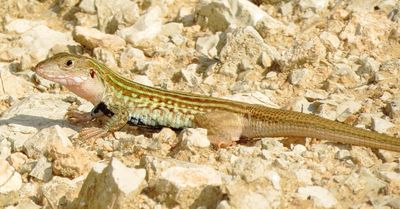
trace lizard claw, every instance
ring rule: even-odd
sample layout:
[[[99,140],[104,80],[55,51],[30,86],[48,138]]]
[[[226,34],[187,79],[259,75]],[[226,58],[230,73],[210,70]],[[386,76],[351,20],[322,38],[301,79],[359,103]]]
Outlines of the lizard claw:
[[[92,120],[93,118],[89,112],[84,112],[76,110],[69,110],[66,114],[65,116],[68,121],[74,124],[80,123],[84,123]]]
[[[107,129],[98,128],[96,127],[92,127],[90,128],[86,128],[82,129],[79,133],[79,137],[85,140],[87,139],[94,138],[98,138],[103,137],[108,135],[108,133]]]

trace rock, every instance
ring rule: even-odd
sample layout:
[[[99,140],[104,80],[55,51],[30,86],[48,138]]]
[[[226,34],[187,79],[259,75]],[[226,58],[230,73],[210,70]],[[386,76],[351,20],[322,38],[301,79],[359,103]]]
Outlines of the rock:
[[[44,25],[38,25],[25,32],[21,35],[19,40],[17,41],[19,46],[26,49],[26,53],[32,57],[32,62],[40,61],[45,59],[48,54],[50,49],[57,45],[71,45],[69,46],[77,45],[73,40],[71,34],[67,33],[63,33],[58,31],[53,30]]]
[[[12,167],[16,170],[19,170],[23,164],[27,161],[28,157],[22,153],[20,152],[17,152],[13,153],[9,156],[8,161]]]
[[[326,91],[318,89],[312,90],[307,89],[304,95],[305,99],[306,98],[310,101],[321,100],[326,99],[328,97],[328,93]]]
[[[244,102],[252,104],[258,104],[267,106],[272,108],[276,108],[278,109],[281,107],[273,101],[274,99],[275,98],[271,95],[266,95],[260,92],[256,91],[257,92],[249,93],[238,93],[236,94],[223,97],[221,98],[237,101]]]
[[[200,37],[196,40],[196,50],[202,54],[203,55],[210,58],[216,57],[218,53],[217,46],[220,40],[220,33],[216,33],[218,34],[206,36]]]
[[[298,97],[300,98],[295,99],[293,104],[291,106],[291,110],[294,111],[300,112],[304,113],[309,114],[315,113],[317,108],[316,107],[313,103],[309,102],[306,98],[302,97]]]
[[[264,68],[268,68],[272,66],[272,59],[266,52],[262,52],[260,58],[261,64]]]
[[[36,204],[30,199],[26,198],[28,199],[21,199],[23,200],[19,199],[18,202],[18,203],[15,207],[13,206],[6,207],[5,209],[41,209],[42,207]]]
[[[113,1],[103,0],[95,0],[95,8],[97,12],[98,22],[98,28],[102,31],[109,34],[113,34],[118,29],[120,25],[123,26],[131,25],[137,21],[138,21],[139,9],[135,2],[128,0],[117,0]]]
[[[195,148],[193,147],[206,148],[210,146],[210,142],[207,137],[207,129],[197,128],[188,128],[181,131],[181,132],[179,136],[182,146],[188,147],[190,149]]]
[[[71,202],[76,198],[77,198],[79,191],[79,189],[84,180],[84,176],[71,180],[67,178],[57,177],[59,176],[54,176],[50,181],[42,185],[41,184],[40,190],[43,195],[43,197],[53,205],[59,208],[64,205],[66,205]]]
[[[326,9],[329,3],[329,0],[300,0],[299,3],[300,8],[304,11],[305,10],[309,9],[322,10]]]
[[[244,182],[240,180],[235,180],[231,181],[226,185],[227,189],[227,198],[229,202],[230,208],[252,209],[281,208],[281,192],[273,187],[268,179],[264,178],[260,178],[251,183]]]
[[[93,51],[95,58],[99,60],[105,64],[107,66],[112,68],[116,68],[117,67],[117,63],[114,56],[114,53],[104,48],[98,47],[99,48],[95,48]]]
[[[280,6],[280,12],[281,12],[283,16],[287,16],[292,15],[293,11],[293,4],[292,2],[288,2],[283,4]]]
[[[167,36],[167,37],[171,36],[175,34],[179,34],[181,33],[183,28],[183,24],[181,23],[173,22],[172,22],[162,25],[161,32],[161,34]]]
[[[108,164],[100,163],[96,163],[91,170],[83,184],[78,197],[75,201],[75,205],[80,207],[91,208],[128,208],[136,205],[135,200],[136,195],[140,193],[145,184],[146,171],[143,169],[128,168],[117,159],[113,158]]]
[[[186,167],[174,166],[176,167],[171,167],[161,172],[160,177],[155,186],[155,190],[159,196],[158,199],[166,199],[170,201],[178,203],[182,208],[186,208],[192,205],[196,205],[195,201],[199,199],[203,199],[203,203],[196,203],[204,206],[209,206],[215,204],[215,197],[220,196],[220,192],[218,186],[222,184],[221,174],[213,169],[206,166]]]
[[[181,70],[181,74],[183,79],[186,81],[189,86],[196,86],[200,84],[201,82],[201,77],[197,74],[197,70],[199,67],[199,65],[197,64],[191,64],[186,67],[186,68]]]
[[[251,26],[255,27],[258,22],[264,18],[274,19],[268,15],[268,14],[258,7],[250,2],[246,0],[225,0],[221,1],[211,1],[207,3],[203,6],[197,11],[197,23],[203,27],[207,28],[214,32],[221,31],[225,31],[229,27],[234,28],[238,28],[242,27]]]
[[[248,59],[244,58],[244,60],[243,58],[239,64],[239,70],[244,71],[249,71],[254,69],[253,65],[252,65]]]
[[[3,138],[0,142],[0,160],[4,160],[8,158],[11,154],[11,143],[8,141],[4,139]]]
[[[26,49],[21,47],[13,47],[11,48],[5,49],[1,51],[0,52],[0,60],[6,62],[11,62],[15,60],[22,59],[23,56],[26,56]]]
[[[171,40],[175,45],[179,46],[185,44],[187,40],[185,37],[180,34],[174,34],[172,35],[171,36]]]
[[[82,26],[90,28],[97,28],[98,22],[97,15],[93,14],[90,14],[82,12],[78,12],[74,13],[74,18],[77,20],[76,25],[77,26]]]
[[[300,169],[295,171],[295,174],[298,182],[303,185],[311,185],[313,184],[312,179],[312,171],[308,169]]]
[[[266,176],[266,175],[271,169],[271,162],[265,161],[267,160],[263,160],[252,158],[239,158],[234,162],[233,169],[233,174],[239,176],[247,182],[252,182],[259,178],[267,177]]]
[[[22,180],[21,175],[17,172],[15,170],[6,160],[1,160],[0,158],[0,195],[9,193],[14,191],[18,191],[21,188],[22,184]]]
[[[35,166],[29,174],[29,176],[33,177],[39,180],[46,182],[50,181],[53,176],[52,173],[52,165],[50,162],[49,163],[45,157],[40,157]]]
[[[372,77],[374,74],[375,73],[379,71],[379,68],[381,64],[373,58],[371,57],[367,57],[360,60],[361,62],[361,66],[357,69],[356,73],[361,76],[365,74],[369,76],[370,77]]]
[[[31,138],[26,141],[24,145],[24,149],[26,154],[30,157],[34,158],[38,158],[49,150],[50,147],[56,147],[57,151],[63,153],[67,153],[72,148],[72,144],[63,131],[60,126],[56,125],[48,128],[43,129]]]
[[[284,51],[282,56],[277,60],[279,65],[282,72],[290,72],[294,68],[307,67],[306,64],[310,64],[319,63],[320,60],[325,58],[326,54],[326,48],[321,42],[319,38],[312,38],[312,39],[301,43],[297,43],[288,49]]]
[[[387,183],[376,176],[367,168],[363,167],[364,168],[360,168],[359,175],[355,180],[350,181],[346,180],[345,184],[351,189],[356,188],[360,189],[358,191],[362,190],[364,190],[367,194],[372,195],[378,195],[379,190],[385,188],[387,185]],[[357,192],[357,191],[356,189],[355,192]]]
[[[147,76],[143,75],[137,75],[133,77],[132,81],[148,86],[153,87],[154,85],[153,83]]]
[[[98,47],[102,47],[113,51],[117,51],[123,48],[126,44],[124,40],[118,36],[114,35],[106,34],[94,28],[89,28],[78,26],[74,28],[73,36],[75,41],[88,48],[91,49]]]
[[[126,69],[133,69],[134,67],[134,63],[140,60],[144,60],[145,58],[145,56],[142,50],[128,46],[129,47],[125,48],[120,57],[119,62],[120,67]]]
[[[190,26],[194,23],[194,19],[195,19],[193,14],[192,13],[192,8],[186,7],[182,7],[181,9],[180,7],[178,14],[176,18],[176,20],[182,23],[185,27]]]
[[[383,180],[387,182],[391,182],[395,181],[396,182],[400,182],[400,174],[396,172],[392,171],[381,171],[378,173],[378,177]]]
[[[380,133],[386,133],[388,129],[394,127],[394,124],[386,120],[379,117],[372,117],[372,129],[377,132]]]
[[[373,154],[366,149],[364,149],[361,147],[359,147],[353,146],[351,150],[350,151],[352,160],[363,166],[368,168],[376,164],[378,162],[376,162],[377,160],[376,155]]]
[[[162,26],[161,15],[161,10],[158,6],[154,6],[156,7],[149,8],[146,13],[139,17],[139,18],[133,26],[121,29],[116,32],[116,34],[135,46],[139,46],[145,42],[154,39],[161,31]]]
[[[332,49],[337,49],[339,47],[340,43],[340,41],[338,37],[334,34],[329,32],[325,32],[325,31],[320,34],[320,38],[324,44],[328,47]]]
[[[172,147],[174,147],[177,145],[178,141],[178,139],[175,132],[172,129],[168,128],[162,128],[160,132],[158,133],[153,134],[152,138],[159,142],[168,144]]]
[[[369,11],[373,11],[374,7],[377,2],[376,0],[357,0],[353,1],[348,5],[346,9],[350,10],[351,11],[364,14]]]
[[[222,65],[219,70],[220,73],[226,75],[234,77],[237,75],[238,66],[243,59],[247,59],[251,65],[256,65],[260,56],[262,52],[265,52],[274,60],[278,59],[280,56],[276,49],[264,43],[263,39],[253,27],[248,26],[244,28],[240,28],[226,34],[225,45],[221,49],[219,55],[220,60]]]
[[[290,72],[289,77],[289,82],[293,85],[302,85],[307,79],[309,72],[310,71],[306,68],[302,68],[300,69],[296,69]]]
[[[399,119],[400,117],[400,97],[397,97],[392,100],[387,102],[386,105],[385,109],[386,113],[390,118],[395,119]]]
[[[351,159],[351,155],[349,151],[347,150],[340,150],[336,153],[335,158],[336,158],[340,160],[344,160]]]
[[[363,104],[359,101],[346,101],[341,103],[337,106],[336,113],[337,117],[336,118],[338,121],[343,122],[351,116],[360,111],[361,107],[362,107],[361,104]]]
[[[24,130],[35,129],[35,130],[57,125],[69,127],[68,123],[64,120],[64,116],[70,104],[61,100],[67,96],[63,95],[45,94],[36,93],[28,96],[24,99],[16,103],[1,115],[3,116],[0,119],[0,127],[3,125],[14,126],[18,126],[23,127]],[[17,133],[21,131],[16,130]]]
[[[63,176],[64,177],[75,178],[82,175],[86,173],[90,170],[91,166],[90,156],[88,152],[84,149],[80,148],[68,149],[62,148],[64,149],[59,149],[59,147],[50,144],[49,150],[49,155],[53,160],[52,166],[52,170],[55,175]]]
[[[20,34],[22,34],[27,31],[35,27],[40,25],[44,25],[46,23],[43,21],[34,21],[26,19],[15,19],[7,24],[5,27],[5,29],[8,33],[13,32]]]
[[[9,66],[1,63],[0,66],[0,87],[1,85],[0,92],[0,96],[6,96],[6,95],[10,96],[15,99],[18,99],[23,97],[26,96],[29,91],[32,91],[33,87],[32,83],[29,82],[20,77],[14,75],[9,72],[8,68]]]
[[[79,8],[84,12],[90,14],[95,14],[96,12],[95,1],[97,0],[82,0],[79,4]]]
[[[12,144],[12,149],[14,152],[18,152],[23,151],[24,147],[24,143],[36,133],[37,131],[31,134],[31,133],[26,134],[14,131],[11,131],[8,137],[8,142],[9,140]]]
[[[316,186],[309,186],[305,187],[300,187],[298,190],[299,198],[305,200],[303,199],[311,198],[314,202],[314,203],[317,207],[330,208],[334,207],[337,203],[337,201],[335,197],[326,189],[322,187]]]
[[[304,145],[300,144],[296,144],[296,146],[295,144],[292,150],[293,152],[299,155],[302,155],[305,151],[306,153],[307,149]]]

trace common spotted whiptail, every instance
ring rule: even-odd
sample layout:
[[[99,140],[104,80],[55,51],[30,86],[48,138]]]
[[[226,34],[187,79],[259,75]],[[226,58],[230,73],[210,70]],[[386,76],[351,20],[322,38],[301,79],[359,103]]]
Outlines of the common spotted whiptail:
[[[266,107],[264,106],[188,93],[172,91],[146,86],[132,81],[118,74],[103,64],[91,58],[65,53],[61,53],[39,63],[34,69],[36,73],[44,78],[63,85],[77,95],[93,103],[95,107],[90,115],[86,116],[71,112],[69,117],[81,120],[89,120],[101,113],[110,117],[103,128],[94,127],[81,130],[80,136],[84,138],[100,137],[120,129],[129,121],[135,124],[154,126],[163,126],[175,128],[198,127],[207,129],[210,142],[217,147],[222,147],[231,145],[241,137],[248,138],[275,137],[310,137],[348,144],[358,145],[395,151],[400,151],[400,138],[393,137],[375,132],[353,127],[346,124],[322,118],[314,115]]]

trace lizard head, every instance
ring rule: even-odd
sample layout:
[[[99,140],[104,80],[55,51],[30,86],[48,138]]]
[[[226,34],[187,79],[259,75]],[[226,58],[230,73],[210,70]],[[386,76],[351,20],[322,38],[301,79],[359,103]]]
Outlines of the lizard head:
[[[48,80],[61,84],[77,95],[95,104],[100,102],[104,93],[104,82],[99,73],[99,65],[90,58],[82,56],[65,53],[59,53],[37,64],[33,71],[40,76]]]

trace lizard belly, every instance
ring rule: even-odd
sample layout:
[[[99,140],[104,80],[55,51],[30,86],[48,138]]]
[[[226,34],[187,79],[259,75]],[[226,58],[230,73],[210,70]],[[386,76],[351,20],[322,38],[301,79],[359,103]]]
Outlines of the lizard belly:
[[[154,109],[152,110],[144,108],[136,108],[129,113],[128,122],[134,125],[144,125],[156,127],[162,127],[183,128],[192,127],[194,126],[193,121],[193,116],[184,114],[179,112],[174,112],[166,110],[158,109]]]

